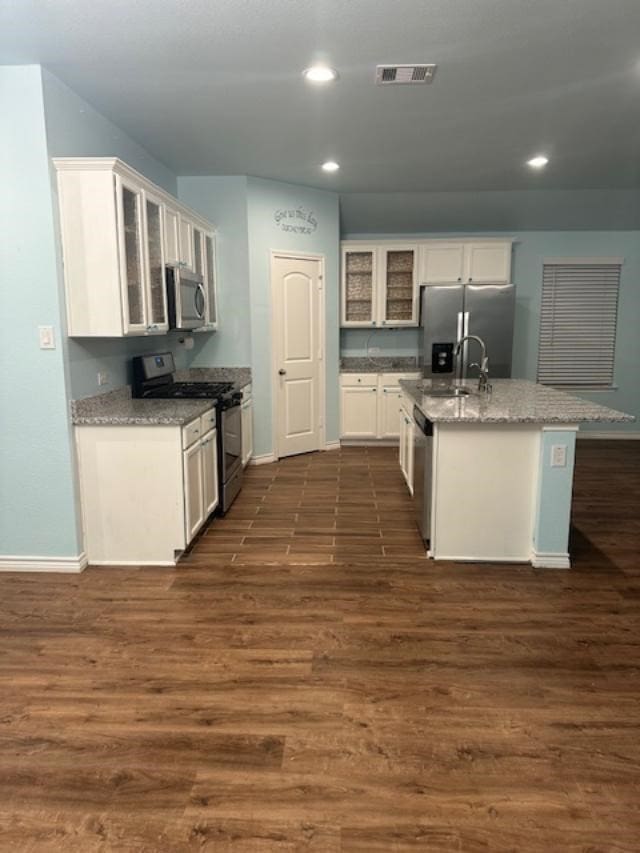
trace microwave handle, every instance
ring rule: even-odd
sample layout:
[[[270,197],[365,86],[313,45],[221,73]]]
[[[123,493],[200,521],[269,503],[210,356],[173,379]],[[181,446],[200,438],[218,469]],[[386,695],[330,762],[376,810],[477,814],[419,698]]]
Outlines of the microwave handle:
[[[205,292],[204,287],[202,283],[198,283],[195,296],[195,308],[197,316],[201,319],[204,319],[205,305]]]

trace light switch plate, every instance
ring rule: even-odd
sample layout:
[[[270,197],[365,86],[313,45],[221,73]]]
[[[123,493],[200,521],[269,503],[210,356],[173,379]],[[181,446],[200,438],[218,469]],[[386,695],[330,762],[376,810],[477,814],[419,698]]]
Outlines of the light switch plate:
[[[55,338],[53,326],[38,326],[39,342],[40,349],[55,349]]]
[[[107,371],[98,371],[97,376],[98,386],[103,386],[109,383],[109,375]]]
[[[551,449],[551,467],[566,467],[567,445],[553,445]]]

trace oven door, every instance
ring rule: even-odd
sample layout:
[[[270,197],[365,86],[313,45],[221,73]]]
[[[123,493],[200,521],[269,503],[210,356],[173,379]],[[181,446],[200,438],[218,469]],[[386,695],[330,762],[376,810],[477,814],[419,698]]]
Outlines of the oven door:
[[[221,478],[223,483],[228,481],[242,465],[242,428],[241,407],[239,403],[220,412],[221,460]]]
[[[202,276],[180,268],[171,268],[166,268],[170,273],[167,278],[169,317],[169,324],[171,328],[186,330],[196,329],[204,325],[206,301],[204,285]]]

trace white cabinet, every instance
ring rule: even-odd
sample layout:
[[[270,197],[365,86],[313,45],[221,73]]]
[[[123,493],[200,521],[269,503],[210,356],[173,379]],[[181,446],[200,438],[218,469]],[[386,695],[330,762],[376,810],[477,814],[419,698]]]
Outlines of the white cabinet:
[[[484,241],[482,242],[470,242],[466,247],[465,281],[476,283],[509,283],[511,279],[511,257],[512,247],[510,242],[494,241]]]
[[[219,504],[218,479],[217,440],[217,431],[214,429],[205,434],[201,442],[202,468],[203,497],[204,517],[207,518]]]
[[[400,430],[400,413],[402,393],[397,382],[390,384],[387,379],[387,383],[381,386],[380,393],[379,421],[378,428],[378,437],[385,438],[398,437]]]
[[[218,505],[218,468],[215,413],[211,410],[183,427],[169,425],[79,426],[75,428],[85,547],[89,562],[93,564],[148,565],[173,565]]]
[[[413,408],[411,403],[405,395],[402,395],[402,399],[400,411],[400,427],[399,460],[401,469],[409,490],[412,495],[414,491],[414,426],[412,410]]]
[[[420,283],[428,283],[432,282],[443,283],[461,282],[465,273],[464,250],[464,243],[449,241],[430,241],[421,245],[420,254]]]
[[[343,374],[341,386],[341,437],[346,438],[368,438],[373,439],[377,438],[378,418],[378,384],[376,375],[357,375]]]
[[[243,390],[243,400],[241,408],[242,430],[242,463],[243,467],[247,465],[251,459],[253,454],[253,411],[251,385],[247,385]]]
[[[184,488],[184,504],[185,536],[187,545],[192,540],[204,522],[203,473],[203,455],[200,441],[197,442],[183,452]]]
[[[400,415],[402,395],[399,385],[400,379],[418,379],[418,373],[399,374],[346,374],[341,374],[341,439],[394,439],[399,437],[401,424]]]
[[[212,264],[212,281],[208,281],[206,268],[207,248],[205,234],[214,235],[211,226],[182,208],[177,201],[120,161],[113,158],[58,158],[53,161],[56,167],[67,316],[68,334],[73,337],[116,337],[165,333],[168,328],[165,263],[180,263],[195,267],[194,232],[196,225],[200,243],[199,264],[213,303],[208,316],[207,328],[215,328],[215,272]],[[211,256],[216,257],[211,243]]]
[[[179,264],[181,259],[180,252],[180,215],[177,209],[167,205],[165,208],[165,248],[166,262],[175,265]]]
[[[511,279],[511,264],[512,244],[510,240],[491,239],[477,240],[439,240],[425,241],[420,244],[420,284],[436,284],[461,282],[488,283],[509,283]]]
[[[418,246],[404,243],[392,244],[354,244],[344,243],[342,247],[342,315],[341,326],[356,327],[416,326],[418,321],[418,276],[417,272]]]

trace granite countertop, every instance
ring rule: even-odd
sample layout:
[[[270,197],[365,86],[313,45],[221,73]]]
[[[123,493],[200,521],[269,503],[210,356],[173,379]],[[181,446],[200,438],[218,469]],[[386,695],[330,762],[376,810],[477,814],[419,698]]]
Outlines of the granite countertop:
[[[636,420],[633,416],[530,381],[507,379],[492,379],[492,395],[474,393],[466,398],[435,398],[423,394],[423,387],[432,385],[430,380],[420,381],[400,380],[401,387],[414,401],[428,419],[435,423],[520,423],[559,424],[599,422],[630,422]],[[476,383],[467,381],[463,383],[458,381],[451,384],[462,384],[476,391]]]
[[[106,426],[151,425],[172,425],[181,426],[212,409],[212,400],[190,400],[136,399],[132,398],[130,385],[118,390],[71,402],[72,421],[74,425],[102,425]]]
[[[340,361],[340,372],[345,373],[397,373],[418,371],[418,366],[416,357],[370,357],[365,356],[361,357],[342,357]]]
[[[174,375],[174,381],[206,382],[233,382],[238,390],[240,390],[252,382],[251,372],[251,368],[247,367],[205,367],[203,368],[192,368],[175,371]]]

